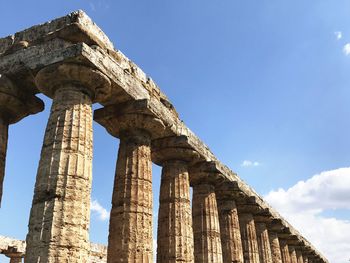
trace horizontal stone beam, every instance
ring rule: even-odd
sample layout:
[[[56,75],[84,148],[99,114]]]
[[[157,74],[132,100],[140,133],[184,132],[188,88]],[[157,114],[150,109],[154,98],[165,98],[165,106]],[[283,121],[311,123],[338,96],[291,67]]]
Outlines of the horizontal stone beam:
[[[19,81],[19,86],[34,94],[39,93],[34,84],[34,77],[39,70],[46,66],[61,62],[76,63],[89,66],[99,70],[110,78],[112,85],[111,93],[105,100],[100,102],[105,107],[126,102],[134,101],[140,110],[160,119],[166,126],[166,136],[184,136],[184,144],[198,153],[203,161],[209,162],[217,172],[215,180],[218,185],[224,182],[233,182],[226,190],[238,193],[245,200],[259,213],[267,214],[270,220],[279,220],[282,229],[288,229],[290,235],[309,247],[325,262],[327,261],[308,241],[272,208],[249,186],[239,178],[237,174],[221,163],[204,143],[182,122],[172,104],[160,90],[156,83],[137,66],[119,51],[114,49],[113,45],[105,34],[91,20],[83,11],[77,11],[65,17],[56,19],[50,22],[24,30],[12,36],[0,39],[0,73]],[[99,120],[98,110],[94,119]]]

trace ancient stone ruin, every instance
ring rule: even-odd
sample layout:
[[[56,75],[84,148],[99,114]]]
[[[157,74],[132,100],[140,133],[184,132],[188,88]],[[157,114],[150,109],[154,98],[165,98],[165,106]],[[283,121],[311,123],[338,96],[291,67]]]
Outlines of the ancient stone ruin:
[[[26,241],[18,241],[0,236],[0,252],[10,257],[11,262],[21,262],[22,256],[27,263],[60,262],[153,262],[152,181],[152,162],[162,166],[158,228],[157,262],[268,263],[324,263],[328,262],[309,242],[233,172],[216,158],[202,141],[184,125],[171,103],[151,78],[112,45],[109,39],[90,19],[84,12],[79,11],[41,25],[35,26],[0,40],[0,174],[1,196],[7,145],[8,127],[25,117],[43,111],[44,103],[34,95],[42,93],[53,99],[52,107],[45,134],[37,175]],[[93,119],[105,128],[109,134],[119,139],[120,143],[116,169],[107,248],[89,244],[90,198],[92,175],[92,125]],[[92,103],[99,103],[104,106],[92,113]],[[190,204],[190,187],[193,188],[192,208]]]

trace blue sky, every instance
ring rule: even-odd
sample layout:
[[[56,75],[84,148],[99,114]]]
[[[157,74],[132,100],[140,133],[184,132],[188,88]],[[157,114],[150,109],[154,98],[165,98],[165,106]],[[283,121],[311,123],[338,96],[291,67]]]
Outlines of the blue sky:
[[[313,227],[321,227],[328,220],[333,220],[335,232],[350,230],[350,196],[349,169],[339,170],[350,166],[350,121],[350,76],[350,2],[346,0],[293,0],[251,0],[245,1],[233,0],[209,1],[204,0],[150,1],[75,0],[71,1],[12,1],[0,0],[0,36],[5,36],[42,22],[59,17],[78,9],[83,9],[103,30],[118,48],[153,78],[172,101],[184,122],[209,146],[219,159],[235,171],[260,194],[264,196],[308,237],[333,262],[346,262],[350,257],[350,238],[335,236],[326,238],[317,231],[307,231]],[[29,213],[41,145],[51,101],[43,96],[46,106],[45,112],[30,117],[11,127],[10,132],[3,203],[0,213],[0,234],[25,239]],[[106,243],[109,219],[102,220],[100,211],[109,210],[118,145],[118,141],[107,134],[103,128],[94,124],[94,176],[92,197],[102,207],[92,212],[91,231],[91,241]],[[154,196],[156,212],[159,189],[160,168],[154,167]],[[305,196],[312,198],[318,197],[329,205],[320,207],[316,202],[311,202],[317,209],[304,206]],[[295,218],[295,210],[292,206],[282,210],[293,203],[311,217],[305,219]],[[322,193],[329,192],[326,199],[322,199]]]

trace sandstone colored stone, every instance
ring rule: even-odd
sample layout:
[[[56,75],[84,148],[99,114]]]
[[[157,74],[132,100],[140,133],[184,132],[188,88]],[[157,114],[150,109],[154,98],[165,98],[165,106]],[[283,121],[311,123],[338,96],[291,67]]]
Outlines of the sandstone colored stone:
[[[82,66],[66,64],[44,69],[39,73],[36,79],[37,85],[45,92],[53,96],[53,103],[45,134],[37,176],[29,224],[29,232],[27,236],[27,248],[25,258],[26,263],[43,262],[83,262],[88,260],[90,248],[89,243],[90,199],[92,175],[92,99],[91,94],[98,88],[109,85],[108,79],[98,72]],[[79,76],[85,78],[79,82]],[[91,79],[90,83],[85,81]]]
[[[271,232],[270,230],[269,235],[271,248],[272,262],[275,263],[282,263],[282,258],[280,245],[279,241],[278,236],[275,232]]]
[[[243,254],[243,250],[239,222],[238,214],[236,204],[234,200],[220,198],[220,191],[217,191],[216,194],[218,198],[217,202],[219,214],[220,228],[222,248],[223,259],[223,263],[233,263],[231,262],[239,263],[244,263]]]
[[[289,250],[291,263],[298,263],[297,255],[296,254],[296,250],[294,246],[289,246]]]
[[[288,245],[286,241],[281,239],[280,242],[281,252],[282,258],[282,262],[285,263],[291,263],[291,261],[289,249]]]
[[[272,257],[271,248],[268,230],[265,223],[261,222],[257,222],[255,223],[256,227],[257,237],[259,250],[260,262],[261,263],[272,263]]]
[[[260,263],[258,246],[256,230],[254,219],[252,214],[244,213],[240,213],[239,216],[240,225],[241,231],[241,235],[243,248],[244,262],[247,263]]]
[[[198,154],[192,150],[181,146],[183,138],[179,137],[167,137],[167,138],[156,140],[152,142],[152,159],[158,164],[162,165],[161,185],[160,190],[158,219],[157,258],[157,263],[174,262],[194,262],[194,244],[192,224],[192,214],[190,202],[190,185],[188,169],[188,164],[197,158]]]
[[[201,184],[197,184],[193,186],[193,201],[192,205],[194,240],[194,247],[195,263],[223,263],[219,222],[215,190],[214,186],[205,182]]]
[[[296,250],[297,262],[298,263],[304,263],[302,252],[298,249]]]
[[[97,92],[103,96],[96,96],[94,92],[89,93],[106,108],[122,103],[131,103],[142,100],[145,107],[142,112],[149,119],[158,119],[164,128],[158,135],[158,138],[176,136],[186,136],[186,146],[199,154],[200,159],[212,163],[217,171],[209,176],[202,173],[196,178],[192,178],[190,173],[190,180],[200,181],[207,180],[211,182],[218,181],[232,182],[232,191],[237,191],[242,198],[253,201],[250,205],[257,211],[267,212],[272,218],[280,221],[279,228],[273,230],[294,243],[301,244],[312,252],[310,256],[311,260],[328,262],[321,254],[285,220],[262,199],[253,189],[246,184],[233,172],[219,161],[208,148],[179,118],[173,106],[155,83],[134,63],[127,58],[118,50],[113,50],[113,46],[102,32],[84,13],[79,11],[67,16],[42,25],[32,27],[7,38],[0,39],[0,74],[16,80],[16,84],[31,96],[39,92],[32,80],[32,75],[54,64],[63,62],[76,63],[89,67],[101,72],[111,80],[111,87],[110,91]],[[109,124],[111,120],[99,122],[112,134]],[[45,90],[47,95],[49,90]]]
[[[7,150],[8,134],[8,129],[9,125],[15,123],[19,121],[23,118],[31,114],[34,114],[44,109],[43,102],[38,98],[34,96],[29,95],[25,93],[13,83],[10,79],[5,76],[0,74],[0,207],[1,205],[3,190],[3,184],[5,173],[6,154]]]

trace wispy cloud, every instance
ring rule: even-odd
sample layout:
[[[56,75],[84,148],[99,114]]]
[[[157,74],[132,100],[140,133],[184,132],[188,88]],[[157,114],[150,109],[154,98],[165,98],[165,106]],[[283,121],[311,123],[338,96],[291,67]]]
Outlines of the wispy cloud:
[[[95,200],[91,202],[91,208],[90,206],[91,212],[92,212],[96,214],[100,220],[104,221],[108,219],[109,217],[109,212],[96,200]]]
[[[322,252],[329,258],[330,262],[335,262],[344,263],[348,262],[350,247],[350,236],[344,233],[350,233],[350,220],[337,218],[337,210],[342,211],[350,211],[350,168],[343,168],[335,170],[326,171],[312,177],[305,181],[301,181],[288,189],[279,189],[271,192],[265,196],[266,200],[284,216],[293,225]],[[326,211],[332,211],[333,216],[325,216]]]
[[[338,40],[342,39],[343,35],[342,37],[342,32],[340,31],[335,31],[334,34],[337,40]]]
[[[256,166],[254,167],[259,166],[260,166],[260,163],[256,161],[244,160],[241,164],[242,167],[249,167]]]
[[[347,56],[349,56],[350,54],[350,43],[348,43],[344,45],[343,49],[343,53]]]

